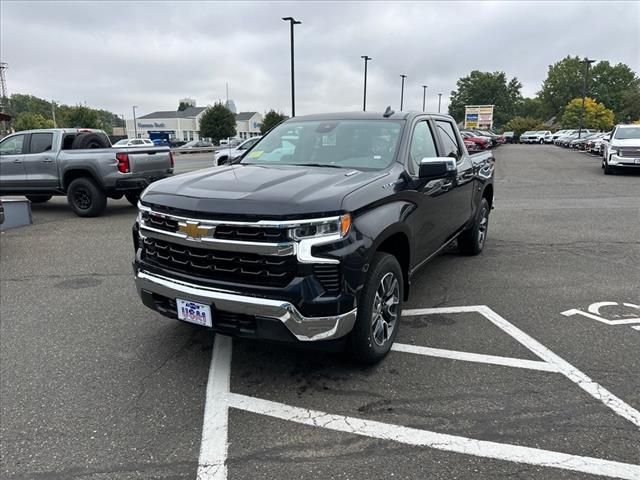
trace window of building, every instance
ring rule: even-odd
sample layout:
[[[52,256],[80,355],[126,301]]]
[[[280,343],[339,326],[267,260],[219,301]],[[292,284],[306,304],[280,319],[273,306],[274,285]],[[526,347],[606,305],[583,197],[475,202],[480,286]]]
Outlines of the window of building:
[[[187,130],[183,130],[183,139],[184,141],[188,141],[189,140],[188,137],[188,132]]]
[[[189,131],[189,139],[190,141],[194,140],[194,131]]]

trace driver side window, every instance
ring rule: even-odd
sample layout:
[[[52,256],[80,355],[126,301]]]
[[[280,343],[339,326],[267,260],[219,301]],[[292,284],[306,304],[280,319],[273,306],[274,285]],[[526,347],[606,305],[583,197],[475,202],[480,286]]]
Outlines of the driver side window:
[[[413,174],[418,174],[420,162],[423,158],[437,157],[436,149],[434,139],[431,130],[427,121],[420,121],[414,128],[409,151],[411,169]]]
[[[0,145],[0,154],[5,155],[19,155],[23,153],[23,146],[25,135],[17,135],[4,141]]]

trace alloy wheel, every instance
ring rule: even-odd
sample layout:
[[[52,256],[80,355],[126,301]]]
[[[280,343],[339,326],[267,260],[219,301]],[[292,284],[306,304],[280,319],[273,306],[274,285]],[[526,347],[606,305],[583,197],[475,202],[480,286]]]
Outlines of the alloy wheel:
[[[388,342],[392,335],[396,325],[398,314],[398,306],[400,302],[399,291],[399,283],[394,273],[388,272],[382,277],[374,298],[373,310],[371,327],[372,337],[375,343],[379,346],[383,346]]]

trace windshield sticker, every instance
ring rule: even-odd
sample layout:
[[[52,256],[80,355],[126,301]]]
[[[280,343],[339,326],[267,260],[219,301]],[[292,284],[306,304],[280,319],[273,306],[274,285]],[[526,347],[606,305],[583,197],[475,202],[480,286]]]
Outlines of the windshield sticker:
[[[265,152],[261,151],[254,151],[250,153],[248,157],[251,158],[258,158]]]

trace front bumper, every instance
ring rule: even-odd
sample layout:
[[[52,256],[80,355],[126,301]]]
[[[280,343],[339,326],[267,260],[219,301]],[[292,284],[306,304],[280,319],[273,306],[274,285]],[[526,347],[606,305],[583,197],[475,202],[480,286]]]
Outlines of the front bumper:
[[[631,167],[640,168],[640,162],[640,158],[634,157],[622,157],[615,154],[612,154],[609,159],[609,165],[617,167]],[[639,163],[635,163],[638,159]]]
[[[281,336],[268,334],[275,329],[266,327],[271,323],[276,322],[285,328],[298,341],[305,342],[337,339],[346,335],[352,330],[356,320],[357,308],[342,314],[317,317],[303,316],[294,305],[287,301],[250,296],[236,292],[198,285],[173,279],[139,269],[134,264],[136,289],[144,304],[162,314],[175,318],[174,314],[163,305],[162,301],[175,302],[176,298],[207,304],[212,307],[214,321],[213,330],[220,330],[216,324],[216,315],[220,312],[251,317],[264,326],[256,329],[257,337],[284,340]]]

